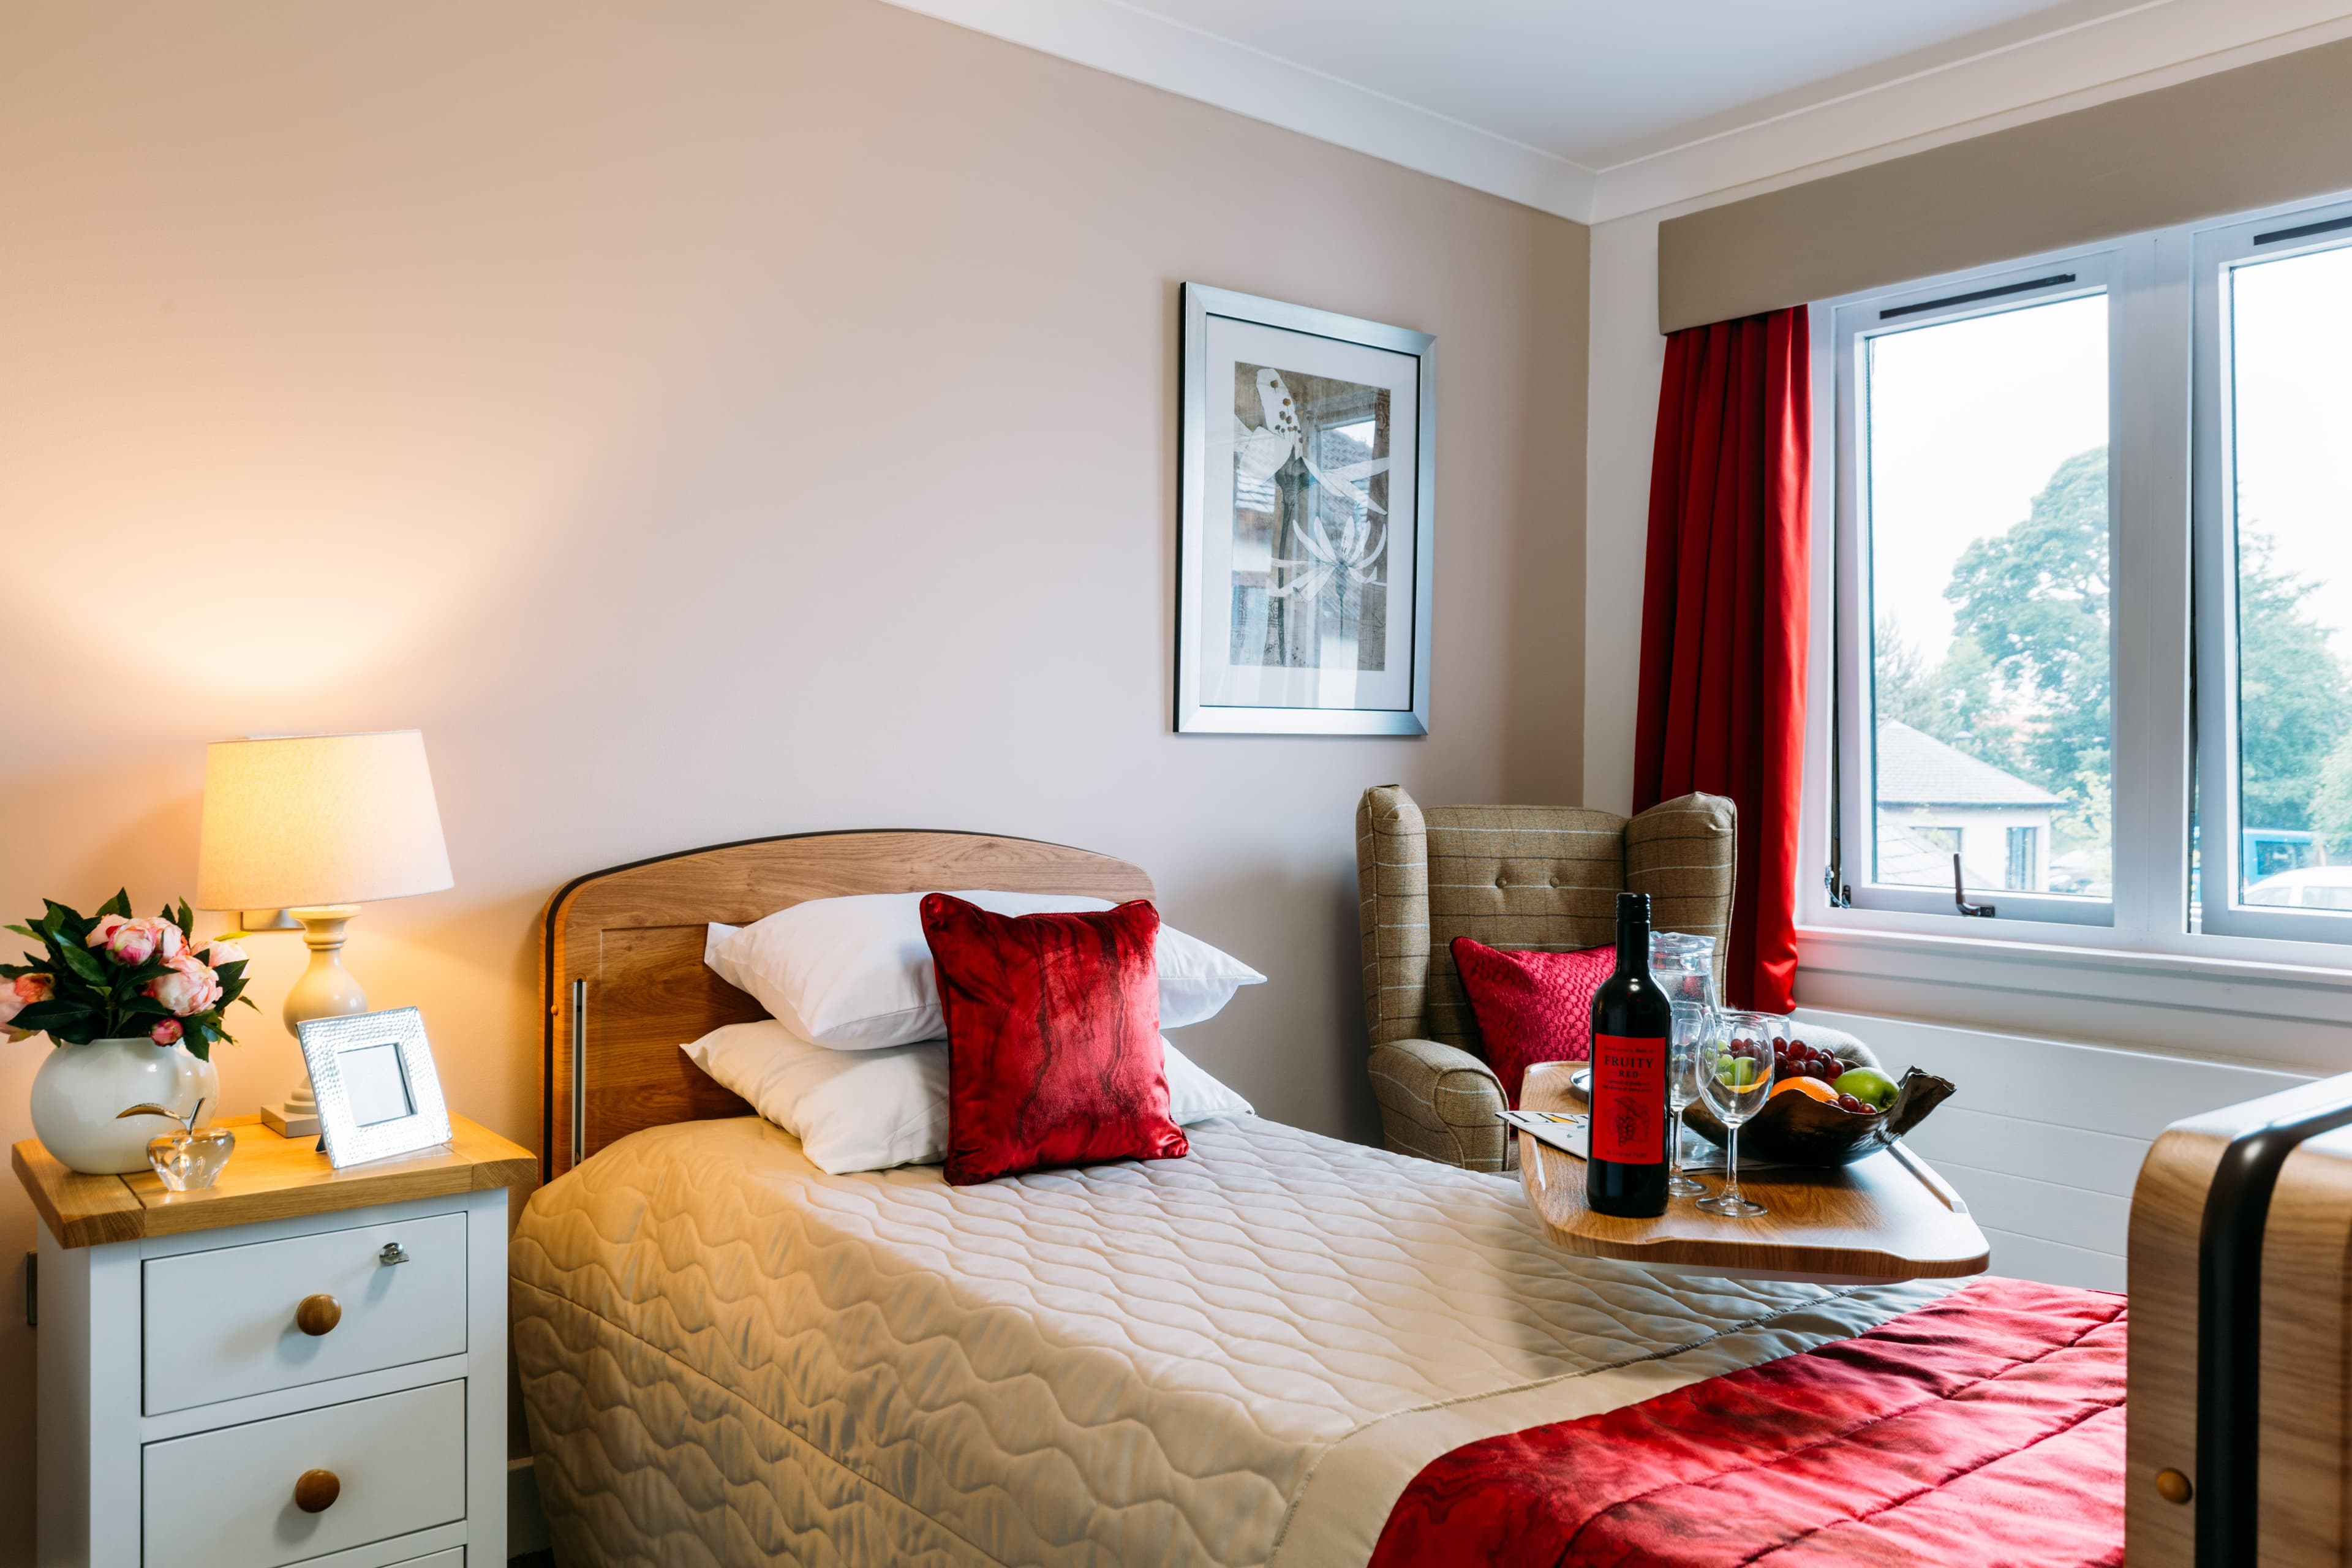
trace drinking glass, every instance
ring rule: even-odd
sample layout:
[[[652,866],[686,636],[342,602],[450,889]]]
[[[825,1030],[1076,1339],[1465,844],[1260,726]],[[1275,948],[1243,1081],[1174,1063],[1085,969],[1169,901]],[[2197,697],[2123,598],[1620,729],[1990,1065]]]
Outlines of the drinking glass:
[[[1709,1188],[1683,1172],[1682,1154],[1685,1132],[1684,1114],[1695,1093],[1696,1067],[1701,1048],[1708,1035],[1712,1016],[1711,1008],[1677,999],[1672,1005],[1672,1020],[1669,1037],[1668,1089],[1670,1114],[1670,1174],[1666,1188],[1670,1195],[1695,1196],[1706,1194]]]
[[[1654,980],[1674,1004],[1692,1004],[1710,1013],[1716,1006],[1714,974],[1715,939],[1674,931],[1654,931],[1651,939],[1651,964]]]
[[[1738,1184],[1737,1147],[1739,1127],[1760,1109],[1770,1093],[1776,1061],[1775,1045],[1789,1027],[1786,1019],[1750,1012],[1720,1011],[1698,1050],[1697,1075],[1701,1093],[1727,1129],[1727,1184],[1719,1194],[1697,1201],[1696,1207],[1723,1216],[1749,1217],[1767,1212],[1764,1206],[1743,1196]]]

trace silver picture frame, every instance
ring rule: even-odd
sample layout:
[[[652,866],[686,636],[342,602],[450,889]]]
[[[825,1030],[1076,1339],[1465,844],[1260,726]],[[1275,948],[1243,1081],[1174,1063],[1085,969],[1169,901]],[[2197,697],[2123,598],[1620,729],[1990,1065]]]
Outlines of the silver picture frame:
[[[1188,281],[1183,284],[1174,727],[1178,732],[1421,736],[1429,732],[1433,591],[1435,340],[1431,334]],[[1368,458],[1327,475],[1312,458],[1313,420],[1303,430],[1276,363],[1324,364],[1306,380],[1378,398],[1381,447],[1345,447]],[[1275,490],[1244,450],[1256,445],[1298,470],[1263,525],[1247,521],[1240,488]],[[1317,647],[1302,651],[1261,630],[1267,617],[1303,619]],[[1255,370],[1266,417],[1252,429],[1236,371]],[[1350,355],[1385,366],[1357,382],[1328,366]],[[1345,498],[1339,535],[1326,533],[1319,512],[1335,494]],[[1241,334],[1255,348],[1254,367],[1226,345]],[[1307,529],[1314,535],[1286,558],[1283,543]],[[1287,700],[1263,700],[1266,684],[1286,687]],[[1360,422],[1334,431],[1370,429],[1370,416],[1337,414]],[[1367,647],[1376,589],[1378,647]],[[1271,532],[1265,544],[1243,536],[1254,525]],[[1352,658],[1370,678],[1360,680],[1340,663]],[[1393,626],[1399,610],[1411,615],[1410,627]],[[1410,403],[1408,429],[1393,406]],[[1277,426],[1275,394],[1290,426]],[[1259,549],[1268,559],[1264,571],[1252,571]],[[1327,626],[1341,635],[1328,645],[1320,637]],[[1287,599],[1270,608],[1249,600]]]
[[[331,1165],[339,1169],[448,1144],[454,1133],[419,1010],[404,1008],[310,1020],[298,1025],[298,1034],[317,1102],[322,1139]]]

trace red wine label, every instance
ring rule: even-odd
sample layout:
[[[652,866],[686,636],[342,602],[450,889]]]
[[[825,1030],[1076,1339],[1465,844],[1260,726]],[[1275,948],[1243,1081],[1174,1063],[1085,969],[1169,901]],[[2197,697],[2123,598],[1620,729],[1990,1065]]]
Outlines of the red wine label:
[[[1595,1159],[1634,1164],[1661,1163],[1665,1158],[1664,1136],[1666,1044],[1663,1037],[1633,1037],[1595,1034],[1591,1055],[1591,1119],[1589,1151]]]

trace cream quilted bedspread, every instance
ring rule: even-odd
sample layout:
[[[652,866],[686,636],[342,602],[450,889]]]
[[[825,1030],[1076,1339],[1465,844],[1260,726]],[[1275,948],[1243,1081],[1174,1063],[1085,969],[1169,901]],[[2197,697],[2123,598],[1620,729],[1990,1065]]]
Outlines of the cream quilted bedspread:
[[[512,1245],[515,1337],[541,1484],[562,1556],[570,1564],[940,1563],[1361,1563],[1405,1481],[1436,1453],[1492,1432],[1595,1412],[1869,1327],[1936,1294],[1935,1287],[1841,1291],[1801,1284],[1681,1281],[1559,1253],[1533,1227],[1516,1182],[1392,1155],[1254,1119],[1193,1127],[1190,1159],[1115,1164],[950,1189],[935,1166],[830,1177],[772,1125],[751,1119],[673,1125],[632,1136],[533,1196]]]

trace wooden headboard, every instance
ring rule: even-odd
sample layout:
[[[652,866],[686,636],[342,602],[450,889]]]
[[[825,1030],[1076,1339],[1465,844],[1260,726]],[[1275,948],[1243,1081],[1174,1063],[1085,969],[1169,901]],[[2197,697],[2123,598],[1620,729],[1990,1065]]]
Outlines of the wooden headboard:
[[[1088,851],[1032,840],[960,832],[878,830],[785,836],[701,848],[590,873],[566,885],[551,900],[545,916],[542,1172],[547,1180],[630,1132],[675,1121],[749,1114],[751,1107],[704,1074],[678,1047],[718,1027],[766,1016],[756,1001],[720,979],[703,963],[707,923],[746,924],[801,901],[834,896],[976,889],[1081,894],[1118,901],[1155,896],[1150,878],[1129,863]]]

